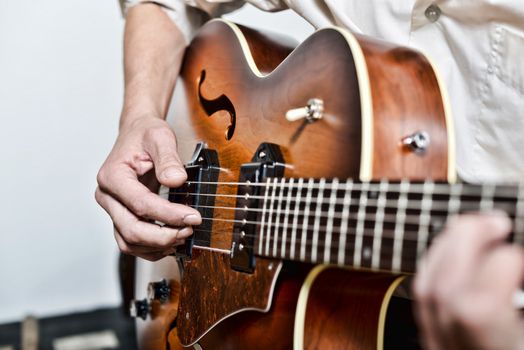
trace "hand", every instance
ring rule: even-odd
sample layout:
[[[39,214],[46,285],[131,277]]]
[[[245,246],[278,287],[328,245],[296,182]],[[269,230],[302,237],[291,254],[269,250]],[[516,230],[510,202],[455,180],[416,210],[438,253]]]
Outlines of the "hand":
[[[162,119],[153,117],[138,118],[123,126],[112,150],[97,175],[98,187],[95,194],[97,202],[107,211],[114,223],[116,240],[121,251],[150,260],[157,260],[174,251],[174,246],[183,242],[184,239],[192,234],[191,225],[197,225],[202,222],[199,212],[187,206],[172,203],[152,192],[139,180],[153,168],[159,183],[168,187],[178,187],[185,182],[187,175],[177,153],[175,136],[167,123]],[[153,220],[163,222],[167,226],[158,226]]]
[[[476,215],[464,215],[452,220],[444,231],[435,241],[428,254],[421,262],[419,271],[414,282],[414,288],[418,320],[421,327],[423,341],[428,349],[524,349],[524,322],[512,302],[513,294],[521,288],[524,277],[524,256],[522,248],[505,243],[506,238],[511,229],[511,222],[505,214],[495,212],[490,214]]]

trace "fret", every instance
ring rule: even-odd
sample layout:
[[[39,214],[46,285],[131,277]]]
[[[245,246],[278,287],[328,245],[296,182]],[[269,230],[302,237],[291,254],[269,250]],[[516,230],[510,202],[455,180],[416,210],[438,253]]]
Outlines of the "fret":
[[[479,207],[480,211],[488,211],[492,209],[493,209],[493,198],[495,191],[495,186],[490,184],[484,184],[486,185],[482,185],[481,194],[481,199]]]
[[[323,260],[325,264],[330,262],[331,245],[333,230],[333,225],[335,213],[335,206],[337,198],[338,185],[339,183],[337,178],[335,178],[332,183],[331,192],[329,201],[328,218],[325,239],[324,256]]]
[[[401,181],[400,190],[398,201],[394,234],[393,254],[392,261],[392,272],[401,272],[401,266],[402,248],[404,232],[404,226],[406,214],[407,200],[407,192],[409,189],[409,182],[405,181]]]
[[[354,267],[361,267],[362,244],[364,231],[364,222],[366,218],[367,193],[369,187],[369,183],[365,181],[362,185],[359,202],[359,207],[357,215],[357,222],[355,236],[355,241],[353,263]]]
[[[310,209],[310,207],[312,198],[312,194],[314,182],[313,178],[310,178],[307,185],[307,190],[305,206],[304,211],[303,223],[302,228],[302,232],[300,246],[300,260],[305,260],[306,256],[306,252],[307,234]]]
[[[265,255],[269,257],[270,251],[270,245],[271,235],[272,221],[274,206],[275,199],[276,195],[277,185],[278,178],[274,178],[272,186],[272,193],[270,202],[270,206],[268,212],[269,218],[268,216],[267,230],[266,235],[267,237],[265,249]]]
[[[285,258],[286,254],[286,245],[287,239],[288,225],[290,209],[290,205],[292,200],[292,192],[294,181],[293,177],[289,181],[288,186],[288,190],[286,200],[286,205],[283,225],[282,232],[283,230],[283,235],[281,247],[281,257]],[[294,203],[297,205],[298,207],[298,203]]]
[[[265,219],[266,209],[266,205],[268,198],[270,179],[267,179],[264,193],[264,197],[262,205],[261,223],[260,226],[259,244],[259,252],[262,253],[263,251],[264,243],[263,245],[264,239],[264,229]]]
[[[514,234],[514,241],[519,244],[524,244],[524,185],[519,183],[518,188],[518,196],[516,206]]]
[[[290,249],[290,258],[293,259],[295,258],[296,237],[297,231],[299,213],[301,198],[302,200],[302,193],[303,185],[304,181],[303,178],[299,178],[297,188],[297,195],[294,209],[293,218]]]
[[[338,255],[337,259],[339,265],[344,265],[345,259],[345,254],[347,237],[350,207],[352,191],[353,183],[352,179],[347,179],[345,186],[345,193],[343,203],[342,216],[339,240]]]
[[[423,189],[423,196],[421,206],[421,211],[419,217],[419,227],[417,235],[417,262],[425,252],[428,245],[429,229],[430,222],[431,218],[432,196],[433,196],[434,184],[432,181],[425,181]]]
[[[280,218],[282,209],[283,199],[284,190],[285,178],[281,178],[280,184],[280,188],[277,205],[276,211],[276,215],[274,227],[273,238],[274,238],[273,243],[273,256],[277,257],[277,248],[279,241],[279,234]]]
[[[452,217],[458,214],[460,209],[461,201],[461,195],[463,191],[463,185],[462,183],[458,183],[450,186],[450,194],[448,202],[448,209],[447,222]]]
[[[375,221],[373,239],[372,263],[371,265],[372,269],[380,269],[380,261],[382,240],[384,219],[388,185],[389,185],[388,180],[381,180],[379,187],[379,196],[377,202],[377,209],[375,217]]]
[[[325,182],[326,182],[324,178],[320,178],[319,187],[316,204],[315,213],[315,217],[313,229],[313,235],[311,249],[311,261],[316,263],[317,259],[319,234],[319,231],[322,213],[323,195],[324,194]]]

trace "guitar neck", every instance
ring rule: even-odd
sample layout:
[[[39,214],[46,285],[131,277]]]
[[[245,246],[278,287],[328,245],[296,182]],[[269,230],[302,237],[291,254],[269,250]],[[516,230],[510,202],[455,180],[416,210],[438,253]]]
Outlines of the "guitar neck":
[[[400,181],[361,182],[330,180],[274,178],[261,185],[259,208],[258,232],[254,247],[256,255],[313,263],[322,263],[384,271],[410,273],[415,271],[419,260],[450,217],[462,212],[480,212],[498,209],[505,211],[514,221],[514,229],[509,239],[520,244],[524,243],[524,186],[474,185]]]

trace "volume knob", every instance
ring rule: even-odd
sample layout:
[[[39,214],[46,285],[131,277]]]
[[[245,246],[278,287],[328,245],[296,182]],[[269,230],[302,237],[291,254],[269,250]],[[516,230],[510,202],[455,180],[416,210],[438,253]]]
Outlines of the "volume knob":
[[[170,286],[166,279],[165,279],[160,280],[162,281],[149,283],[148,288],[148,297],[152,300],[156,300],[161,301],[159,302],[163,304],[165,303],[169,300],[170,296],[171,290]]]
[[[151,308],[150,304],[147,299],[142,299],[144,300],[132,300],[130,305],[130,309],[129,309],[131,317],[140,318],[144,320],[146,320],[147,316],[150,312]]]

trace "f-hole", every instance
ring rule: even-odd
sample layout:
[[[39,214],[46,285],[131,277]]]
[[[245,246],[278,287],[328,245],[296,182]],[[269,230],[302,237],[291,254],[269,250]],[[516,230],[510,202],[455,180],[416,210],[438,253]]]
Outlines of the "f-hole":
[[[201,90],[202,84],[204,83],[206,76],[206,71],[202,70],[198,84],[198,95],[199,101],[201,105],[209,118],[215,113],[219,111],[226,111],[230,117],[230,121],[228,126],[225,132],[225,136],[226,140],[230,140],[233,136],[235,130],[236,122],[236,112],[234,107],[230,99],[226,95],[222,94],[218,97],[214,99],[208,99],[203,96]]]

